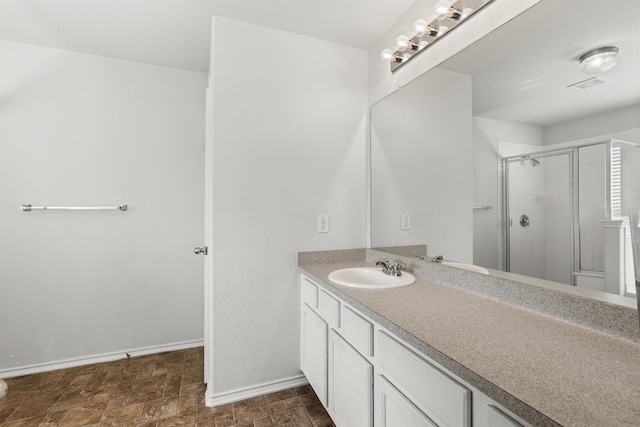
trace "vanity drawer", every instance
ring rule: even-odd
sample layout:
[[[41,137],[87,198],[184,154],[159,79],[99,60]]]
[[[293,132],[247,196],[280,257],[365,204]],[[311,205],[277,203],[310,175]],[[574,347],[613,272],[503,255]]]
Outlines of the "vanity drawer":
[[[315,309],[319,308],[318,307],[318,286],[302,275],[301,280],[301,298],[302,302],[306,304]]]
[[[389,379],[438,425],[445,425],[453,427],[469,427],[471,423],[471,392],[447,375],[384,332],[379,331],[377,336],[376,359],[381,369],[385,371]]]
[[[340,331],[344,338],[363,355],[368,356],[373,356],[373,324],[361,316],[343,303],[341,313],[341,326]]]
[[[340,302],[324,290],[319,288],[318,299],[318,310],[320,314],[329,325],[331,327],[335,328],[339,328],[340,324]]]

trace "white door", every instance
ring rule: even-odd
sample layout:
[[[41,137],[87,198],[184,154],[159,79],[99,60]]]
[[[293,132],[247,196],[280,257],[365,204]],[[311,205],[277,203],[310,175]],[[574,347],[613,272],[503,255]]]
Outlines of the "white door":
[[[208,392],[212,391],[213,387],[213,369],[212,365],[213,345],[213,224],[213,113],[213,92],[211,88],[207,88],[206,92],[205,125],[205,175],[204,220],[204,328],[204,382],[207,384]]]

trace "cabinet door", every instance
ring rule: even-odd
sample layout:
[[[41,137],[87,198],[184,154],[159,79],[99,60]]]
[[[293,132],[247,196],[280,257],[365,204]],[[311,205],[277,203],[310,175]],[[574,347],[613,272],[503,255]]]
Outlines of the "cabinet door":
[[[327,406],[327,377],[328,327],[326,322],[305,304],[302,304],[301,317],[301,369],[320,400],[325,407]]]
[[[372,365],[339,335],[334,330],[330,330],[329,335],[329,411],[332,418],[338,427],[372,427],[372,406],[373,370]]]
[[[382,376],[378,375],[375,382],[376,404],[375,425],[381,427],[438,427],[412,403],[400,392]]]
[[[489,404],[487,412],[487,425],[490,427],[522,427],[522,425],[513,419],[496,407]]]

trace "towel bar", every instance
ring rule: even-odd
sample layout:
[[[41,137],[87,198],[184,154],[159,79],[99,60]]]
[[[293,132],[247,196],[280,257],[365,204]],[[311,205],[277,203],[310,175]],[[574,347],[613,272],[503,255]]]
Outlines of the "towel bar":
[[[34,210],[113,210],[126,211],[128,207],[127,204],[116,206],[70,206],[66,207],[50,206],[33,206],[30,204],[21,204],[21,210],[26,212]]]

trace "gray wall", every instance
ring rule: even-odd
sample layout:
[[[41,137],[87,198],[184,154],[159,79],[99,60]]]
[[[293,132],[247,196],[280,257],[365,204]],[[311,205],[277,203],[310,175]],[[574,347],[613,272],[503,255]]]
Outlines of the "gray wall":
[[[0,92],[0,377],[61,366],[52,363],[81,363],[102,358],[124,357],[124,352],[145,352],[196,344],[203,339],[202,279],[202,259],[194,256],[191,249],[202,241],[203,213],[204,93],[206,74],[148,65],[0,40],[0,62],[2,66]],[[128,212],[19,211],[21,203],[56,206],[130,204]]]
[[[473,158],[471,104],[471,77],[462,74],[440,69],[433,69],[401,90],[387,97],[371,108],[371,200],[372,246],[377,247],[427,244],[427,254],[431,256],[442,254],[448,259],[471,263],[473,258],[471,202],[473,198]],[[404,213],[411,215],[411,230],[401,230],[401,217]]]
[[[366,243],[365,155],[366,151],[366,51],[226,19],[214,18],[210,86],[213,98],[213,292],[212,349],[206,356],[213,367],[213,384],[209,384],[208,397],[215,398],[238,389],[263,386],[272,382],[299,375],[299,279],[297,267],[297,251],[364,247]],[[330,233],[316,233],[316,218],[320,213],[330,215]],[[245,45],[240,54],[237,40],[260,40]]]

